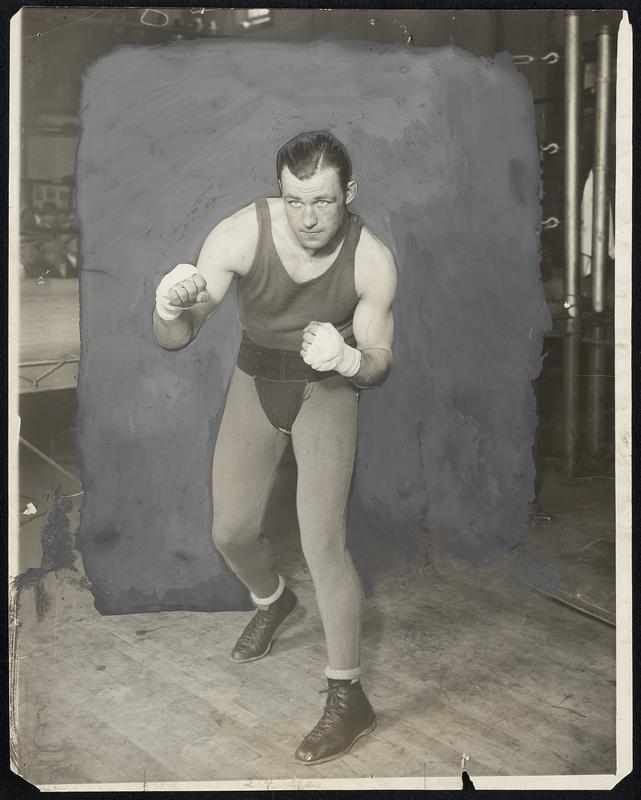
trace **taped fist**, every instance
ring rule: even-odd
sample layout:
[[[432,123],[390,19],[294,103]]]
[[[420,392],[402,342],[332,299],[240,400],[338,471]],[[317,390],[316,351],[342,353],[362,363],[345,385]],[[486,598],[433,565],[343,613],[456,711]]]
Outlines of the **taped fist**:
[[[360,351],[347,345],[341,335],[331,323],[312,321],[306,327],[303,332],[303,339],[300,353],[304,361],[316,371],[329,371],[333,370],[346,377],[351,377],[357,373],[360,367],[361,357]]]
[[[156,291],[156,312],[161,319],[168,321],[175,319],[186,309],[198,303],[210,301],[210,297],[205,279],[195,266],[188,264],[179,264],[161,279]]]

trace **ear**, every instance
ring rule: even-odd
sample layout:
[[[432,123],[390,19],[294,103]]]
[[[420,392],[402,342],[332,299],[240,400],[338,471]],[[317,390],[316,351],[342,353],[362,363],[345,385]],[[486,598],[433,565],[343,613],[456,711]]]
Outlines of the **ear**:
[[[282,197],[282,186],[280,178],[277,181],[279,189],[281,195]]]
[[[345,200],[345,204],[348,205],[354,200],[357,194],[358,190],[358,185],[355,180],[351,179],[347,184]]]

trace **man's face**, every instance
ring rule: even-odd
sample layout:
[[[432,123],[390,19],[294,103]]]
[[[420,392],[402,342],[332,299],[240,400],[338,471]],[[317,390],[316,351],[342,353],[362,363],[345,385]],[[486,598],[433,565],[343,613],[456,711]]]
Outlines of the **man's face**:
[[[356,195],[356,183],[350,180],[346,191],[342,188],[337,170],[333,167],[323,168],[308,180],[299,180],[285,166],[280,177],[281,191],[289,224],[300,244],[307,250],[320,250],[332,241],[343,225],[347,212],[347,206]]]

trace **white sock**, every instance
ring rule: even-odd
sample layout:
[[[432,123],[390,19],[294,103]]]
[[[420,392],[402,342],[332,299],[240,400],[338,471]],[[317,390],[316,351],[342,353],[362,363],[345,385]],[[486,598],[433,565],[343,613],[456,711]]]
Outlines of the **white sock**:
[[[350,669],[333,669],[328,666],[325,669],[325,677],[329,679],[342,680],[351,680],[353,683],[359,680],[361,673],[361,668],[360,666]]]
[[[258,607],[267,607],[279,599],[283,592],[285,587],[285,583],[283,578],[280,574],[278,577],[279,582],[276,590],[273,594],[266,598],[259,598],[250,591],[250,596],[253,603]]]

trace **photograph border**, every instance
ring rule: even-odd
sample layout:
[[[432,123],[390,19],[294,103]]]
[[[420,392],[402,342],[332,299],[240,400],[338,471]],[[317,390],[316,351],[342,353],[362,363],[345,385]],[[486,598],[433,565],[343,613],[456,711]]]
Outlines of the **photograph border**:
[[[616,774],[595,775],[471,776],[475,789],[546,790],[611,789],[630,773],[633,765],[632,703],[632,411],[632,267],[633,91],[633,31],[627,11],[623,10],[617,38],[616,131],[616,191],[615,214],[616,244],[615,303],[616,595]],[[360,779],[294,779],[176,782],[69,784],[46,784],[38,787],[43,791],[235,791],[322,789],[403,790],[461,789],[460,777],[416,777],[412,778]],[[18,270],[9,269],[8,353],[9,381],[8,456],[9,502],[8,570],[10,579],[17,574],[18,554],[18,454],[20,426],[18,411],[18,349],[20,314]],[[20,113],[21,11],[10,22],[9,131],[9,265],[19,263],[21,122]],[[9,653],[16,633],[12,610],[12,592],[9,588]],[[15,712],[10,714],[11,737]],[[166,7],[180,4],[159,3]],[[10,674],[15,665],[9,661]],[[20,774],[12,762],[14,773]]]

